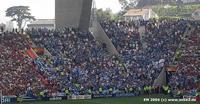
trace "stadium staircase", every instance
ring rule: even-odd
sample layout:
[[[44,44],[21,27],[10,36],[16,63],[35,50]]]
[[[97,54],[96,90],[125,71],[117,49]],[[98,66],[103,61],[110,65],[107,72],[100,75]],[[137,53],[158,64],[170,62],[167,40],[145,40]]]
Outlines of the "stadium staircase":
[[[112,42],[111,41],[108,37],[106,33],[104,31],[100,24],[96,21],[93,21],[92,26],[90,29],[90,31],[96,40],[102,44],[106,44],[106,48],[108,52],[112,55],[120,56],[119,55],[119,54],[116,49]]]
[[[194,32],[194,28],[190,29],[188,28],[190,27],[188,27],[183,35],[183,37],[182,37],[180,42],[175,52],[173,60],[171,64],[173,65],[177,65],[178,60],[176,60],[177,56],[177,54],[179,51],[181,56],[181,52],[180,52],[184,47],[183,43],[186,41],[186,38],[189,34],[190,36],[193,30]],[[162,85],[160,86],[165,85],[166,85],[166,70],[167,69],[163,68],[157,79],[154,80],[154,84],[152,84],[156,86],[157,85]]]
[[[118,59],[122,65],[124,69],[124,70],[128,70],[127,69],[124,63],[122,57],[121,59],[120,55],[116,49],[112,42],[109,38],[100,24],[100,23],[97,22],[97,18],[96,15],[92,15],[94,16],[92,22],[91,20],[91,25],[89,29],[89,30],[95,39],[96,40],[101,44],[104,45],[102,44],[106,44],[106,49],[110,55],[117,56]]]
[[[26,40],[30,43],[31,43],[31,47],[37,47],[37,46],[31,39],[29,34],[23,34],[23,36],[25,39]],[[51,57],[52,57],[51,53],[45,48],[43,48],[44,50],[44,55]]]
[[[94,1],[93,2],[93,7],[90,20],[90,26],[89,30],[95,39],[96,40],[101,44],[104,45],[102,44],[106,44],[106,49],[109,53],[109,54],[117,56],[119,56],[119,54],[116,49],[112,42],[107,35],[104,30],[101,26],[99,22],[98,23],[98,18],[97,13],[94,8],[96,8],[96,5]]]
[[[145,26],[140,26],[139,29],[139,33],[141,37],[142,48],[145,49],[147,48],[147,45],[144,39],[145,35]]]
[[[181,41],[178,46],[175,53],[173,61],[173,64],[177,64],[178,60],[177,59],[179,55],[180,57],[181,56],[181,52],[185,47],[184,46],[184,42],[187,42],[187,37],[193,33],[191,32],[195,30],[195,28],[189,29],[188,27],[182,38],[181,37]],[[177,55],[178,55],[178,56],[177,56]]]
[[[52,88],[52,87],[48,81],[47,78],[48,77],[34,68],[30,70],[33,72],[38,74],[37,75],[38,79],[40,79],[46,87],[50,88],[48,89]],[[27,44],[31,45],[31,47],[38,47],[34,44],[36,43],[33,43],[28,34],[21,33],[20,36],[21,37],[22,37],[24,41],[26,41]],[[32,67],[36,67],[32,64],[31,65]],[[25,62],[21,62],[21,61],[20,59],[20,63],[23,63]]]

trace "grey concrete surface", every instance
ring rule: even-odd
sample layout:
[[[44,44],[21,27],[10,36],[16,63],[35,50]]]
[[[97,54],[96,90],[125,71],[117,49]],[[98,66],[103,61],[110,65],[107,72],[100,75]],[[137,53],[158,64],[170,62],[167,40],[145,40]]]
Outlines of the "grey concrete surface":
[[[55,0],[55,20],[56,28],[59,28],[67,26],[68,27],[79,27],[81,29],[88,29],[89,25],[90,15],[91,12],[92,0]]]
[[[100,24],[95,21],[93,21],[93,25],[90,29],[90,30],[97,41],[98,41],[103,44],[104,42],[106,44],[107,48],[107,50],[110,54],[119,56],[119,54],[116,49],[112,42],[111,41],[108,37],[106,33],[104,31]]]

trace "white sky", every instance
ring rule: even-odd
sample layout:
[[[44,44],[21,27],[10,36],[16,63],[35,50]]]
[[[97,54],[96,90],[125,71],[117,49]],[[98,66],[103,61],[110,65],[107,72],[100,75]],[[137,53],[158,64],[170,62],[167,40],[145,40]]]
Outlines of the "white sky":
[[[55,18],[55,0],[0,0],[0,23],[4,23],[9,20],[11,19],[6,17],[5,18],[5,13],[6,9],[12,6],[17,6],[21,5],[25,6],[29,6],[31,10],[32,15],[36,17],[36,19],[51,19]],[[105,10],[107,8],[111,8],[114,13],[120,11],[120,5],[118,1],[119,0],[95,0],[97,9],[102,8]]]

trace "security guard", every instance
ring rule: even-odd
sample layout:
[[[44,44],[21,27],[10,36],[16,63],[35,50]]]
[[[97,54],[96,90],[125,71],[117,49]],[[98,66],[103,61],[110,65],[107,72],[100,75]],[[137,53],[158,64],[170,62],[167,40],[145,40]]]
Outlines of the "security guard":
[[[40,93],[40,97],[44,97],[44,92],[42,90]]]
[[[133,93],[133,88],[131,86],[129,89],[130,94],[131,93]]]
[[[103,91],[102,87],[99,88],[99,93],[102,93]]]
[[[146,93],[147,91],[147,89],[145,85],[144,88],[144,94],[148,94]]]
[[[92,90],[90,89],[88,89],[88,93],[91,94],[92,94]]]
[[[150,85],[148,89],[149,89],[149,95],[152,91],[151,92],[152,88]]]
[[[66,95],[70,95],[69,90],[67,89],[65,89],[65,93]]]
[[[169,88],[170,87],[166,86],[163,85],[164,94],[167,94],[169,89]]]
[[[196,92],[196,97],[200,97],[200,92]]]
[[[111,94],[113,90],[110,86],[109,91],[110,95]]]
[[[59,73],[62,75],[60,76],[64,76],[64,72]]]

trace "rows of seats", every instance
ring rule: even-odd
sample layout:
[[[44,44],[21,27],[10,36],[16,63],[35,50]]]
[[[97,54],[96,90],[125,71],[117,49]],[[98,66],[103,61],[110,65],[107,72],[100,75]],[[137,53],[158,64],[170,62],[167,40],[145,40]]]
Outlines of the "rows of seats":
[[[106,21],[102,21],[101,24],[105,31],[108,35],[124,60],[126,66],[129,71],[130,69],[130,73],[138,74],[137,72],[142,70],[144,75],[144,80],[139,77],[135,77],[134,80],[140,80],[140,83],[146,83],[142,85],[152,85],[154,81],[158,76],[162,69],[166,66],[170,65],[173,60],[174,55],[177,48],[180,42],[181,37],[183,36],[187,26],[187,22],[183,20],[172,21],[170,20],[161,20],[159,21],[153,20],[145,23],[145,34],[139,34],[138,31],[137,27],[134,22],[124,22]]]
[[[124,59],[127,67],[130,65],[129,70],[141,70],[141,69],[145,71],[146,79],[148,79],[148,84],[152,85],[154,80],[159,74],[162,69],[174,65],[178,66],[177,72],[171,76],[169,74],[169,84],[172,90],[183,90],[187,92],[192,92],[195,88],[198,92],[199,84],[198,80],[199,76],[199,49],[200,51],[199,44],[199,24],[198,22],[183,20],[154,20],[146,22],[144,25],[145,27],[145,34],[139,34],[137,28],[134,24],[134,22],[120,22],[106,21],[102,21],[101,24],[105,31],[108,35],[119,52]],[[174,62],[177,55],[177,51],[181,53],[180,59],[177,64]],[[180,45],[185,47],[179,51]],[[145,82],[143,79],[141,82]],[[130,73],[134,73],[134,71]]]
[[[200,74],[200,61],[199,57],[200,53],[200,45],[199,47],[200,41],[200,25],[198,24],[197,24],[195,25],[194,25],[192,30],[191,33],[184,38],[183,37],[183,41],[179,50],[181,51],[181,57],[177,60],[178,62],[178,71],[172,75],[172,76],[170,79],[170,84],[174,90],[179,90],[186,93],[190,93],[195,90],[198,91],[200,90],[200,80],[199,82]],[[196,24],[193,22],[192,22],[192,24]]]
[[[0,35],[0,72],[1,70],[0,77],[0,88],[3,92],[4,95],[23,95],[29,89],[31,89],[34,93],[38,91],[36,90],[42,90],[46,87],[47,87],[44,83],[45,77],[40,74],[40,73],[36,71],[35,67],[31,58],[27,57],[28,56],[24,54],[27,49],[29,49],[29,45],[30,45],[19,33],[15,33],[11,32],[9,33],[7,32]]]
[[[45,93],[48,97],[58,93],[73,94],[77,95],[82,94],[115,94],[119,93],[122,94],[127,93],[138,94],[146,86],[152,86],[162,69],[173,64],[174,64],[174,58],[176,55],[177,49],[180,48],[182,54],[177,61],[178,71],[171,76],[169,82],[170,86],[174,89],[184,89],[191,90],[195,88],[199,88],[199,58],[197,58],[199,54],[199,29],[198,25],[191,28],[196,28],[189,34],[185,35],[189,26],[195,24],[185,20],[162,20],[158,21],[154,20],[150,20],[144,24],[145,26],[145,30],[144,34],[140,34],[137,27],[134,22],[101,21],[101,25],[113,43],[120,55],[122,61],[118,59],[118,58],[107,53],[105,46],[97,42],[92,36],[90,32],[85,31],[81,31],[75,28],[65,28],[57,30],[37,29],[28,30],[27,33],[30,37],[28,40],[18,33],[13,32],[0,34],[0,60],[1,68],[0,79],[2,80],[0,83],[0,88],[3,89],[5,94],[16,95],[20,95],[27,94],[32,96],[36,96],[36,94]],[[33,41],[35,47],[44,48],[49,51],[50,55],[41,55],[37,58],[33,59],[27,56],[26,51],[34,46],[27,40]],[[184,46],[180,47],[179,48],[180,44]]]
[[[59,84],[60,92],[68,91],[71,94],[89,94],[93,93],[94,94],[98,94],[109,93],[109,88],[116,92],[124,91],[124,86],[133,87],[133,83],[128,83],[127,77],[128,73],[125,73],[123,66],[118,59],[114,56],[110,56],[105,49],[105,47],[97,42],[92,36],[89,32],[82,32],[76,29],[72,28],[66,28],[61,31],[51,31],[43,29],[35,30],[31,30],[29,33],[31,38],[35,44],[39,47],[45,48],[51,53],[52,57],[43,56],[35,60],[35,63],[39,69],[48,75],[48,80],[56,80]]]

